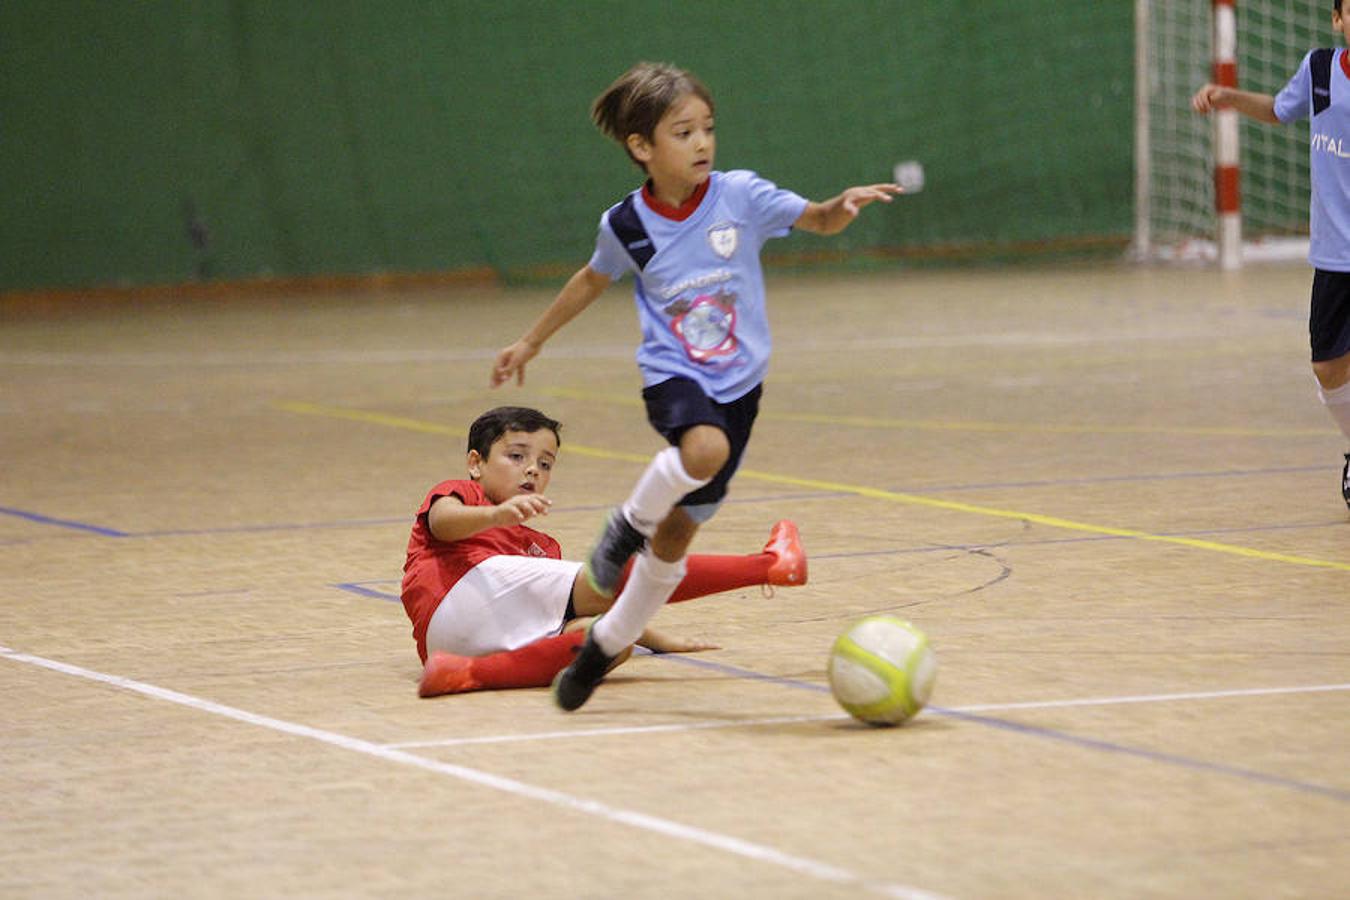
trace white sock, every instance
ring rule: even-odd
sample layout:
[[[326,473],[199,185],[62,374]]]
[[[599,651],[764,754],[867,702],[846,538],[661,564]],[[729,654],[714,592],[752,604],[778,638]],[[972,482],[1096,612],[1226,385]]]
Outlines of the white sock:
[[[1333,418],[1345,436],[1350,440],[1350,382],[1330,391],[1319,387],[1319,395]]]
[[[646,551],[636,558],[627,582],[612,607],[592,626],[591,635],[606,655],[614,656],[637,641],[648,623],[668,600],[685,575],[685,559],[667,563]]]
[[[666,517],[681,498],[710,481],[693,478],[683,468],[678,447],[669,447],[656,454],[638,481],[631,494],[622,506],[622,512],[631,524],[640,532],[649,538],[653,535],[659,523]]]

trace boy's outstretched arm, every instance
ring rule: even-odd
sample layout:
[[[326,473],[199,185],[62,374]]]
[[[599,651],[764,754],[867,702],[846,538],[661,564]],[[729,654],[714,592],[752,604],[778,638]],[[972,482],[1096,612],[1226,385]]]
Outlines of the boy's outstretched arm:
[[[545,341],[593,302],[610,283],[611,279],[586,265],[576,272],[568,281],[551,304],[519,340],[499,352],[494,362],[490,380],[491,387],[497,387],[515,375],[518,384],[523,384],[525,364],[540,351]]]
[[[433,503],[427,512],[427,526],[433,537],[441,541],[450,542],[464,539],[492,527],[508,527],[522,523],[540,515],[547,515],[553,501],[539,494],[523,494],[514,496],[495,506],[465,506],[456,496],[441,496]]]
[[[835,197],[823,202],[810,202],[793,227],[818,234],[829,235],[841,232],[856,218],[861,208],[875,201],[890,202],[894,194],[902,193],[902,187],[893,183],[881,183],[871,185],[850,187]]]
[[[1200,88],[1192,98],[1191,104],[1194,111],[1201,114],[1207,114],[1220,107],[1232,107],[1240,113],[1267,124],[1281,124],[1274,111],[1275,99],[1272,95],[1239,90],[1235,88],[1224,87],[1210,83]]]

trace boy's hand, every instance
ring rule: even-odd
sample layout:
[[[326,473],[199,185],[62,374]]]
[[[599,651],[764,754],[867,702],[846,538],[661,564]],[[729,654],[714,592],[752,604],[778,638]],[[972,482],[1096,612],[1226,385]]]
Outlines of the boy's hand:
[[[655,653],[686,653],[722,649],[717,645],[703,640],[666,635],[651,629],[645,629],[639,638],[637,644],[650,650]]]
[[[494,362],[489,385],[494,388],[507,381],[514,375],[518,385],[523,384],[526,363],[539,353],[539,347],[524,340],[516,342],[500,351]]]
[[[794,224],[795,228],[826,236],[836,234],[848,227],[856,218],[862,208],[876,201],[891,202],[893,196],[903,192],[902,186],[894,183],[881,183],[870,185],[851,187],[825,202],[810,202]]]
[[[1208,114],[1223,103],[1223,96],[1224,88],[1208,82],[1194,94],[1191,100],[1191,105],[1194,111],[1201,114]]]
[[[500,525],[505,526],[520,524],[539,515],[547,515],[552,501],[540,494],[521,494],[512,497],[497,506],[496,513]]]
[[[875,201],[890,202],[893,196],[904,191],[897,183],[881,183],[872,185],[852,187],[845,190],[840,196],[841,205],[844,210],[851,218],[856,217],[862,208]]]

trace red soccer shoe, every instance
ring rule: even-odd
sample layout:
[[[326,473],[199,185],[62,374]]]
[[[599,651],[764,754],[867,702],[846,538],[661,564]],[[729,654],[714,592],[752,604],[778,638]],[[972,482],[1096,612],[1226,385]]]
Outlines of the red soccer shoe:
[[[807,581],[807,557],[801,545],[797,526],[791,520],[781,520],[772,527],[769,540],[763,551],[777,557],[767,572],[767,583],[771,585],[789,586],[804,585]]]
[[[478,690],[482,687],[473,676],[471,670],[474,659],[438,651],[432,653],[427,662],[419,686],[419,697],[427,698],[445,694],[466,692]]]

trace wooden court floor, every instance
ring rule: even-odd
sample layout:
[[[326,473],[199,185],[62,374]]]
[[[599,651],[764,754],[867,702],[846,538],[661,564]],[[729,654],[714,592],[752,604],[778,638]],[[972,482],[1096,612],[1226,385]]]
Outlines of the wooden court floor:
[[[487,391],[488,360],[541,310],[552,291],[485,291],[0,308],[0,897],[785,898],[1350,897],[1350,517],[1337,492],[1343,442],[1317,400],[1306,361],[1307,268],[1296,266],[1219,272],[1117,268],[999,269],[770,279],[776,354],[755,436],[728,503],[697,539],[697,552],[756,552],[776,519],[796,519],[811,557],[810,584],[773,595],[743,590],[663,610],[662,626],[715,639],[723,649],[689,657],[640,656],[616,672],[579,713],[562,715],[541,689],[418,700],[418,660],[396,592],[412,514],[432,483],[463,473],[464,428],[482,410],[501,403],[537,405],[566,423],[547,528],[574,559],[659,445],[638,404],[631,300],[616,287],[551,343],[522,386]],[[877,731],[848,721],[827,692],[823,665],[832,638],[864,613],[900,614],[929,633],[941,665],[931,706],[904,728]]]

